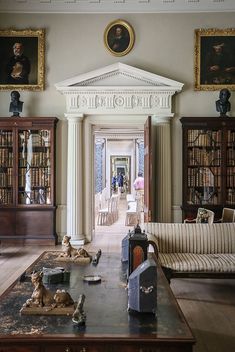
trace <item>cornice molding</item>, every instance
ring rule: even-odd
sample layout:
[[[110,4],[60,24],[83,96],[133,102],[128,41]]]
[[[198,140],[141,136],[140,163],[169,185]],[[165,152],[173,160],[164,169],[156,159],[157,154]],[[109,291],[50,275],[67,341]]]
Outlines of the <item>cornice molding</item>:
[[[89,13],[157,13],[202,12],[231,12],[235,11],[235,4],[234,0],[37,0],[39,1],[31,0],[0,0],[0,12],[11,13]]]

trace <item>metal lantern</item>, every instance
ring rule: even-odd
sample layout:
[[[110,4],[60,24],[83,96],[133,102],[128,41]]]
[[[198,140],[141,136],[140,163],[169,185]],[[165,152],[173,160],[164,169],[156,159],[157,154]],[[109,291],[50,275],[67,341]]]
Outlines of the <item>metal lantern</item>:
[[[147,260],[148,246],[148,241],[147,236],[144,231],[143,234],[139,225],[137,225],[133,232],[130,233],[129,242],[129,248],[128,269],[128,278],[132,272],[142,263],[146,260]]]

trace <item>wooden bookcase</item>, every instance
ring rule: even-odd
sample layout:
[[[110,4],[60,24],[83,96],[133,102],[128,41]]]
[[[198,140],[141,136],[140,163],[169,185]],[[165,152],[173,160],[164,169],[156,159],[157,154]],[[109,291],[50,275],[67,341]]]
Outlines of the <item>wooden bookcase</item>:
[[[182,186],[183,192],[182,203],[183,219],[188,218],[195,218],[198,207],[204,207],[214,211],[217,219],[221,217],[223,207],[235,208],[235,118],[231,117],[182,117],[181,119],[183,134],[182,132],[183,160],[182,159],[183,169]]]
[[[0,225],[0,239],[11,240],[21,240],[38,244],[53,244],[57,243],[57,238],[55,228],[55,136],[56,123],[58,119],[54,117],[33,117],[31,118],[11,117],[9,118],[0,118]]]

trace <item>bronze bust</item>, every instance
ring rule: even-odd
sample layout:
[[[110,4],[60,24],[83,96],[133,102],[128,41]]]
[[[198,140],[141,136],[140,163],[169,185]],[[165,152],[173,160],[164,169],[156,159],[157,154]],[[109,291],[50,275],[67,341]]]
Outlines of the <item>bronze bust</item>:
[[[11,94],[11,101],[9,109],[9,111],[13,113],[12,116],[13,117],[18,117],[20,116],[20,112],[22,112],[23,107],[23,103],[24,102],[20,101],[20,93],[17,91],[12,91]]]
[[[219,100],[216,101],[216,111],[220,112],[220,116],[222,117],[226,117],[227,116],[227,112],[230,111],[231,107],[231,105],[229,101],[229,99],[231,95],[230,91],[226,88],[222,89],[221,90],[219,96]]]

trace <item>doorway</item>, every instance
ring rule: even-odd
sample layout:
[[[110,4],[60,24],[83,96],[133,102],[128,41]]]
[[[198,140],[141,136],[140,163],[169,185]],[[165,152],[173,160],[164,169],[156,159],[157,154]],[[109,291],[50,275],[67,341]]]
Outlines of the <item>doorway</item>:
[[[94,193],[93,197],[94,201],[93,239],[106,234],[108,235],[107,241],[113,240],[114,236],[119,236],[123,237],[129,230],[133,230],[135,223],[126,224],[126,211],[128,208],[127,195],[135,197],[135,192],[133,186],[134,181],[137,176],[138,172],[143,171],[144,165],[144,135],[143,128],[126,128],[122,129],[106,128],[102,131],[102,128],[94,128],[94,166],[93,170],[94,174]],[[110,198],[118,197],[118,207],[116,217],[110,218],[103,217],[103,219],[99,219],[99,212],[105,209],[108,211]],[[119,177],[121,174],[123,178],[123,183],[119,184]]]
[[[111,193],[114,194],[118,193],[118,192],[122,193],[127,194],[131,193],[131,156],[117,155],[115,155],[110,156],[110,181]]]

